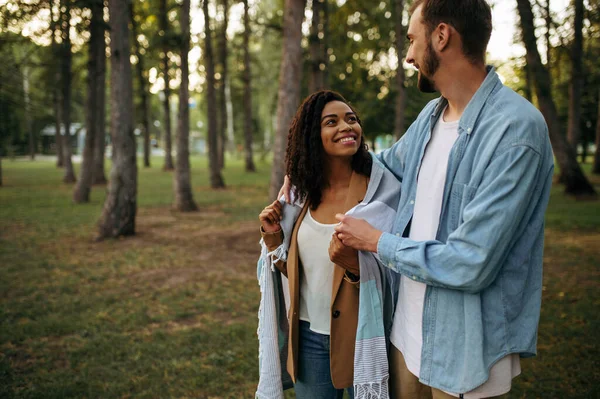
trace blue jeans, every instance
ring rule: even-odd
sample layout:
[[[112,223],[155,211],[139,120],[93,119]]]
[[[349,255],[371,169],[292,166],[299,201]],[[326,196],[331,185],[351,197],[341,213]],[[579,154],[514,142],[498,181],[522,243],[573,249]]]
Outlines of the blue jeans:
[[[344,389],[336,389],[333,385],[330,372],[330,336],[317,333],[310,330],[310,323],[300,320],[299,323],[299,348],[297,381],[294,387],[297,399],[342,399],[343,395]],[[353,399],[353,386],[346,389],[351,399]]]

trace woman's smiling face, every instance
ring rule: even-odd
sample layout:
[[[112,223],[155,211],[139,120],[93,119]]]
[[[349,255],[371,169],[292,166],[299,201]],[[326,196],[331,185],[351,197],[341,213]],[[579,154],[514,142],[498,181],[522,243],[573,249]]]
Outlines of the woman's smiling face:
[[[362,129],[359,123],[358,118],[354,112],[346,103],[339,101],[331,101],[324,106],[321,116],[321,135],[322,143],[325,154],[329,157],[352,157],[358,150],[361,142],[362,134]]]

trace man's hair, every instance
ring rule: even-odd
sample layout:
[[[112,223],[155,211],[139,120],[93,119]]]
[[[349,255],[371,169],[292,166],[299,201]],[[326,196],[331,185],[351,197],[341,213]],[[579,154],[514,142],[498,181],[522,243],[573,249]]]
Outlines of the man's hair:
[[[288,135],[288,142],[286,152],[286,173],[295,191],[295,195],[302,200],[307,199],[312,209],[316,209],[320,204],[323,190],[328,184],[327,177],[324,172],[325,162],[325,154],[321,137],[321,115],[326,104],[332,101],[340,101],[348,105],[355,112],[359,125],[361,121],[355,111],[341,94],[332,91],[321,90],[307,97],[300,106],[291,124]],[[369,177],[372,165],[372,159],[365,144],[363,133],[357,153],[352,157],[351,164],[352,170]]]
[[[478,63],[484,63],[486,50],[491,35],[492,27],[492,19],[490,5],[484,0],[415,0],[410,9],[411,14],[422,4],[422,21],[426,26],[428,35],[430,35],[440,23],[446,23],[450,25],[460,34],[462,41],[462,49],[465,56],[473,62]]]

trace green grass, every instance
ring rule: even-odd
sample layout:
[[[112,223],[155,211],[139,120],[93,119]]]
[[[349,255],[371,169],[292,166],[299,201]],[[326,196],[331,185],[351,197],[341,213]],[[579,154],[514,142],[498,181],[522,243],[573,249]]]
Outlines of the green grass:
[[[257,383],[257,353],[256,320],[259,296],[255,275],[258,242],[257,215],[266,203],[270,166],[259,162],[257,174],[245,174],[241,160],[229,160],[224,173],[227,190],[209,190],[205,158],[192,158],[193,188],[201,212],[186,215],[172,210],[172,174],[161,171],[161,159],[155,158],[151,169],[139,168],[137,236],[95,243],[96,226],[105,194],[105,187],[94,187],[90,204],[74,205],[71,200],[72,186],[60,183],[63,172],[47,161],[2,161],[4,186],[0,188],[0,398],[252,398]],[[522,361],[523,374],[515,380],[511,398],[587,398],[599,396],[598,330],[600,242],[600,202],[578,202],[563,195],[560,187],[554,187],[547,217],[544,289],[537,358]],[[600,178],[593,178],[599,192]]]

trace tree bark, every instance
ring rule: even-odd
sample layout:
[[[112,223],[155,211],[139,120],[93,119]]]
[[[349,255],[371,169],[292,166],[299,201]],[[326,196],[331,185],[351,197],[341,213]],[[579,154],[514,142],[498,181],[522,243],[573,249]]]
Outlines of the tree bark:
[[[323,59],[322,42],[318,34],[322,33],[321,24],[321,15],[324,3],[324,0],[312,0],[312,19],[309,37],[310,66],[309,85],[309,93],[313,93],[324,88],[324,71],[321,66],[323,64]]]
[[[571,81],[569,87],[569,103],[568,126],[567,137],[572,148],[576,150],[579,143],[580,137],[581,101],[584,80],[583,69],[583,21],[584,7],[583,0],[575,0],[574,33],[574,39],[571,45],[571,62],[572,66],[571,77]]]
[[[598,93],[598,108],[596,128],[596,133],[595,148],[593,164],[592,169],[592,173],[596,174],[600,174],[600,87]]]
[[[245,159],[245,170],[248,172],[255,172],[256,170],[253,158],[253,151],[252,146],[253,142],[252,127],[252,113],[251,68],[249,45],[250,35],[251,33],[249,17],[249,9],[248,0],[243,0],[244,8],[244,35],[243,39],[244,57],[244,71],[243,75],[244,87],[244,125]]]
[[[144,156],[143,157],[143,163],[145,168],[149,168],[151,166],[150,161],[150,125],[148,105],[148,86],[147,82],[148,80],[147,73],[144,66],[144,58],[141,51],[141,45],[138,39],[137,21],[135,19],[135,12],[133,3],[132,2],[131,7],[130,19],[132,28],[133,42],[137,60],[136,67],[137,76],[139,85],[140,107],[142,119],[143,133],[144,142],[143,147]]]
[[[110,96],[111,104],[111,127],[114,151],[108,191],[99,223],[99,238],[112,238],[123,235],[135,235],[135,221],[137,206],[137,179],[136,146],[133,128],[133,95],[128,18],[129,14],[128,8],[130,0],[109,0],[110,27],[111,69]]]
[[[105,35],[106,27],[102,18],[102,38],[98,43],[97,53],[96,96],[96,115],[95,119],[96,127],[95,129],[96,135],[94,142],[94,164],[92,178],[94,185],[105,185],[107,181],[105,173],[105,158],[106,136],[106,44]],[[114,154],[115,148],[113,145],[112,149]],[[106,1],[102,0],[103,6]]]
[[[521,20],[522,36],[526,49],[527,62],[531,67],[536,92],[540,109],[546,120],[555,156],[561,171],[564,177],[565,193],[572,195],[585,197],[596,196],[595,191],[583,173],[576,159],[575,152],[566,140],[561,131],[555,104],[551,95],[550,78],[548,71],[542,64],[540,55],[537,47],[534,26],[534,18],[529,0],[517,0],[517,7]]]
[[[181,45],[181,82],[179,92],[179,105],[178,126],[176,142],[177,148],[176,167],[174,179],[175,197],[175,208],[180,211],[185,212],[195,211],[199,209],[193,199],[191,181],[189,155],[189,124],[190,120],[189,113],[189,73],[188,54],[190,50],[190,0],[183,0],[181,8],[181,28],[182,32]]]
[[[168,39],[169,35],[169,30],[166,0],[160,0],[160,7],[159,28],[163,33],[163,38],[161,60],[162,69],[164,84],[164,90],[163,109],[165,121],[165,130],[164,145],[165,157],[163,170],[169,171],[174,169],[172,155],[171,125],[170,104],[170,89],[169,84],[170,80],[169,75],[169,58],[168,54],[169,50],[169,43]]]
[[[55,138],[57,158],[56,167],[64,167],[63,156],[61,126],[60,103],[61,105],[60,92],[60,69],[59,65],[60,61],[60,49],[56,41],[56,35],[60,32],[59,28],[60,24],[60,16],[57,22],[54,16],[54,0],[51,0],[49,4],[50,16],[52,25],[51,32],[51,49],[55,59],[52,65],[53,71],[55,78],[55,82],[53,86],[53,91],[52,95],[53,99],[53,107],[55,127]]]
[[[550,0],[546,0],[544,11],[545,20],[546,28],[545,34],[546,56],[546,67],[548,72],[551,79],[551,48],[552,48],[550,40],[550,30],[552,23],[551,11],[550,6]]]
[[[24,97],[25,115],[26,127],[28,135],[29,154],[32,161],[35,160],[35,139],[33,131],[33,123],[31,113],[30,87],[29,84],[29,67],[25,65],[23,68],[23,89]]]
[[[208,0],[203,0],[203,11],[205,23],[205,50],[204,59],[206,71],[207,93],[207,111],[208,125],[207,134],[210,176],[211,188],[224,188],[225,186],[221,173],[221,169],[219,164],[218,139],[216,110],[215,70],[212,43],[212,35],[210,25],[210,18],[208,10]]]
[[[72,80],[72,54],[70,34],[71,4],[71,0],[61,0],[60,9],[60,13],[61,35],[62,39],[61,48],[61,79],[62,101],[62,118],[65,134],[63,144],[63,159],[65,170],[63,178],[63,182],[68,183],[74,183],[76,179],[71,157],[72,153],[71,148],[70,125],[71,90]]]
[[[91,14],[89,48],[87,86],[88,86],[86,110],[86,135],[80,172],[80,177],[75,187],[72,200],[76,203],[90,202],[90,193],[93,182],[95,141],[98,136],[97,128],[98,130],[99,107],[104,105],[97,104],[99,96],[97,92],[105,90],[103,86],[98,86],[99,58],[105,57],[104,36],[103,18],[104,12],[104,7],[103,0],[95,0],[90,2],[90,8]]]
[[[223,21],[220,32],[219,47],[219,62],[221,66],[221,76],[219,88],[219,108],[218,131],[218,141],[219,165],[222,170],[225,165],[225,152],[227,144],[227,138],[226,134],[228,122],[227,108],[226,103],[226,84],[228,76],[227,55],[227,41],[228,15],[229,7],[228,0],[222,0],[223,14]]]
[[[406,102],[406,93],[404,85],[405,79],[405,72],[403,67],[404,51],[404,44],[405,40],[404,35],[404,27],[402,24],[404,5],[403,0],[394,0],[395,24],[395,47],[398,59],[398,66],[395,79],[397,94],[395,108],[394,135],[396,140],[400,139],[404,133],[404,125]]]
[[[269,195],[271,201],[275,199],[284,181],[285,169],[285,157],[289,127],[300,101],[302,54],[301,42],[302,36],[302,25],[306,0],[285,0],[284,9],[282,56],[280,71],[277,110],[277,127],[274,140],[274,155],[271,176]]]

